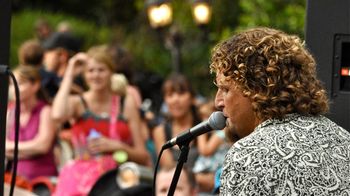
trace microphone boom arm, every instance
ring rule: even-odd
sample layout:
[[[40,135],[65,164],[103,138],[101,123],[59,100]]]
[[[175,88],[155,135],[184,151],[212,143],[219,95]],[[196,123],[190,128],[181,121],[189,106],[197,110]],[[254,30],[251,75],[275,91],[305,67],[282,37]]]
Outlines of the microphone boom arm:
[[[184,164],[187,160],[190,148],[189,143],[196,137],[212,130],[217,130],[222,129],[225,127],[225,123],[226,119],[223,114],[222,112],[214,112],[209,118],[208,120],[200,123],[187,131],[184,132],[173,138],[167,142],[163,145],[162,150],[172,147],[172,146],[177,145],[180,147],[180,155],[179,155],[177,164],[170,187],[168,192],[168,196],[173,196],[176,188],[177,184],[179,178]]]
[[[225,124],[226,119],[222,112],[213,112],[207,121],[204,121],[189,129],[189,130],[182,133],[168,141],[164,144],[162,148],[165,149],[169,148],[177,144],[177,145],[185,143],[188,143],[196,137],[209,131],[222,129],[225,127],[226,123]]]

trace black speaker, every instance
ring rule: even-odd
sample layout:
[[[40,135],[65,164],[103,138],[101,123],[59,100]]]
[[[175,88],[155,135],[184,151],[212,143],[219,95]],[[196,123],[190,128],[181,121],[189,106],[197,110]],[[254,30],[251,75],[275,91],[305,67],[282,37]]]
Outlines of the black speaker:
[[[306,27],[306,44],[317,61],[317,70],[319,78],[323,81],[328,93],[330,100],[330,111],[327,116],[335,122],[350,132],[350,0],[307,0]]]

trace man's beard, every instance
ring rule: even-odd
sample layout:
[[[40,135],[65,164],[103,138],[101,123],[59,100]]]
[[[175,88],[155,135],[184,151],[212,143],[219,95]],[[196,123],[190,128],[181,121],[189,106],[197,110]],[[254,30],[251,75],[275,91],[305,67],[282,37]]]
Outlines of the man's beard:
[[[236,133],[234,125],[233,125],[227,121],[226,126],[224,129],[226,139],[230,142],[234,143],[235,142],[239,140],[240,139],[241,139]]]

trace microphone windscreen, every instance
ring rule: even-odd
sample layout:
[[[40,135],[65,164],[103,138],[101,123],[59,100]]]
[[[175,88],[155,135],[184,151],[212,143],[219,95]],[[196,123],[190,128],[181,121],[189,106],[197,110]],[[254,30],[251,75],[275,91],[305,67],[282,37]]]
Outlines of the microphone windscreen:
[[[223,113],[218,111],[213,113],[212,113],[208,120],[209,124],[210,127],[215,130],[219,130],[223,129],[226,125],[226,118],[223,114]]]

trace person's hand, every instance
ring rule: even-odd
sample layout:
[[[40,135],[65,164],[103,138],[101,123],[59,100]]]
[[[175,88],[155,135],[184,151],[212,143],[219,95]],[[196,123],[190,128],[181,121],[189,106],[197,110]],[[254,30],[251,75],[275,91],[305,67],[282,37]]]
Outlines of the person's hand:
[[[110,139],[102,136],[102,137],[92,139],[88,140],[88,150],[93,154],[97,154],[101,153],[112,152],[120,149],[122,144],[120,141]]]
[[[76,76],[82,73],[84,69],[84,68],[88,61],[88,57],[86,53],[80,52],[70,58],[68,64],[68,68],[67,68],[73,76]]]

